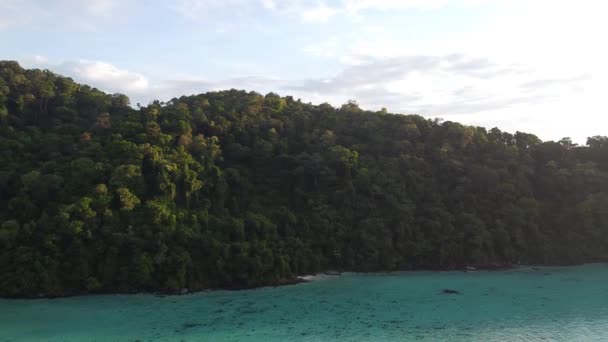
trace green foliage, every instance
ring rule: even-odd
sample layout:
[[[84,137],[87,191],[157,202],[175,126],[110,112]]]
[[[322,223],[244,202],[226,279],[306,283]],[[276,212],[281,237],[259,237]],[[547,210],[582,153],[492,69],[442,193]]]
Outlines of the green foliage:
[[[526,263],[559,264],[608,260],[608,137],[590,137],[586,146],[576,146],[568,137],[556,142],[543,142],[532,134],[505,132],[406,115],[364,111],[352,100],[338,109],[326,104],[316,106],[273,94],[262,95],[235,90],[216,92],[158,102],[134,109],[125,95],[110,95],[47,71],[22,69],[16,62],[0,62],[0,275],[0,296],[64,295],[93,292],[199,289],[217,287],[238,288],[271,284],[294,275],[332,269],[368,271],[422,268],[441,269]]]
[[[117,197],[119,204],[118,206],[120,210],[125,211],[129,211],[133,210],[136,206],[140,204],[141,202],[138,197],[131,193],[128,188],[123,187],[116,190]]]

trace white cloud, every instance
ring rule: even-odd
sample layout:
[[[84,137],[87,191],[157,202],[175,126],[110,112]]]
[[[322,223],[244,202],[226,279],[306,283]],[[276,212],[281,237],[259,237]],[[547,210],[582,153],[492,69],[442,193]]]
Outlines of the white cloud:
[[[584,142],[583,129],[568,129],[569,124],[559,125],[555,124],[542,126],[542,122],[559,117],[560,122],[567,122],[565,118],[571,115],[577,102],[580,107],[584,101],[588,115],[602,111],[604,107],[590,91],[601,89],[589,75],[572,73],[568,78],[546,78],[546,74],[522,66],[512,65],[506,66],[493,60],[458,54],[437,56],[407,56],[387,58],[370,57],[346,68],[332,77],[313,79],[303,82],[289,83],[288,93],[321,102],[326,101],[338,105],[354,98],[365,108],[372,109],[387,107],[392,111],[400,113],[414,113],[489,127],[499,125],[502,129],[528,131],[539,134],[543,139],[557,139],[569,135],[580,142]],[[578,125],[588,127],[589,121]]]
[[[209,79],[202,77],[154,80],[142,74],[99,61],[79,61],[60,64],[50,68],[110,92],[123,92],[132,97],[133,102],[145,103],[155,98],[166,100],[176,96],[230,88],[277,92],[317,103],[328,102],[337,105],[354,98],[365,108],[376,109],[387,107],[393,112],[416,113],[490,127],[496,126],[509,131],[521,130],[538,134],[544,139],[557,139],[569,135],[581,144],[587,135],[607,133],[597,130],[608,126],[603,85],[608,78],[608,51],[602,44],[608,24],[602,16],[608,8],[608,4],[584,0],[576,2],[538,0],[534,2],[515,0],[433,0],[429,1],[353,0],[331,1],[281,0],[189,0],[181,2],[184,11],[190,14],[201,14],[228,6],[256,6],[280,15],[285,14],[308,23],[320,23],[339,16],[361,16],[370,11],[411,10],[431,10],[448,6],[474,6],[484,3],[492,3],[498,7],[497,14],[485,23],[455,32],[446,29],[432,39],[408,40],[395,36],[379,22],[367,22],[352,27],[351,32],[335,31],[326,37],[310,36],[320,40],[311,45],[299,44],[313,66],[320,61],[309,57],[325,58],[328,65],[341,65],[340,69],[303,80],[291,69],[290,80],[264,77],[241,77],[222,79]],[[0,25],[12,16],[20,17],[18,0],[0,0]],[[87,13],[110,13],[118,8],[100,5],[99,10],[79,8]],[[29,56],[29,65],[50,65],[42,56]],[[262,75],[249,65],[232,75]],[[8,15],[1,9],[16,10]],[[282,29],[269,23],[269,29]]]
[[[338,13],[338,10],[327,6],[323,4],[303,10],[301,14],[302,18],[305,22],[318,22],[320,23],[327,22],[330,18]]]
[[[64,62],[55,67],[49,66],[59,72],[72,77],[77,81],[89,84],[108,92],[120,92],[130,94],[143,92],[149,90],[149,82],[147,78],[138,73],[127,70],[121,69],[109,63],[99,61],[80,60]]]
[[[338,37],[332,36],[325,41],[310,45],[304,48],[303,51],[308,54],[315,57],[320,57],[329,58],[336,57],[337,53],[338,41]]]
[[[34,68],[43,67],[48,63],[48,59],[46,56],[38,55],[30,55],[22,58],[21,57],[20,63],[25,67],[30,68]]]
[[[239,10],[250,9],[258,6],[267,10],[299,17],[306,23],[324,23],[339,15],[348,15],[352,18],[359,18],[364,12],[371,11],[406,10],[414,9],[421,10],[428,10],[439,9],[452,4],[460,6],[472,6],[487,2],[492,0],[258,0],[254,1],[250,0],[177,0],[170,6],[174,11],[187,18],[195,18],[209,13],[214,10],[230,8]]]
[[[261,0],[262,6],[267,9],[276,10],[294,15],[299,15],[304,22],[313,23],[324,23],[333,17],[340,15],[347,15],[355,19],[360,17],[364,12],[371,11],[410,10],[428,10],[439,9],[451,5],[465,6],[468,7],[478,5],[492,0],[344,0],[338,1],[310,0]]]
[[[38,55],[34,55],[33,58],[35,63],[46,63],[48,62],[48,58],[44,56]]]
[[[95,24],[96,20],[121,13],[127,13],[127,9],[132,5],[135,0],[62,0],[48,1],[26,0],[0,0],[0,29],[24,27],[39,27],[44,29],[61,27],[72,28],[76,28],[82,30],[90,30],[95,29]]]
[[[216,11],[228,8],[232,11],[238,13],[253,6],[261,5],[268,9],[272,9],[273,1],[265,1],[261,2],[249,0],[177,0],[172,2],[168,7],[178,14],[186,18],[193,19],[197,19],[201,17],[205,17],[212,18],[212,14]]]
[[[216,7],[221,5],[222,3],[221,1],[205,0],[179,0],[174,2],[172,9],[182,16],[187,17],[193,17],[200,14],[200,12],[209,10],[211,8]]]
[[[401,113],[413,113],[490,127],[498,126],[502,129],[510,131],[527,131],[538,134],[544,139],[558,139],[564,136],[571,136],[576,142],[583,143],[590,130],[589,123],[594,127],[605,127],[606,122],[594,125],[595,115],[607,107],[599,102],[603,95],[603,83],[587,74],[574,74],[566,78],[545,78],[544,74],[518,66],[506,67],[490,59],[474,58],[466,55],[453,54],[440,56],[410,56],[387,58],[368,58],[345,68],[331,77],[302,80],[288,80],[264,77],[242,77],[223,79],[209,79],[198,77],[152,81],[140,73],[120,68],[107,62],[82,60],[51,64],[43,56],[34,56],[22,60],[25,65],[48,68],[110,93],[121,92],[131,97],[132,103],[147,103],[154,99],[165,100],[180,96],[233,88],[258,91],[264,93],[272,91],[301,98],[316,103],[328,102],[337,106],[351,99],[357,100],[363,108],[375,110],[385,106],[391,111]],[[571,119],[575,112],[577,120]]]
[[[341,56],[339,59],[340,63],[351,66],[361,65],[361,64],[365,62],[361,59],[351,55],[344,55],[346,56]]]
[[[418,9],[435,9],[443,7],[454,1],[446,0],[343,0],[343,8],[346,12],[355,14],[367,10],[395,10]]]
[[[262,5],[264,8],[274,10],[276,7],[275,1],[273,0],[261,0],[262,4]]]
[[[194,77],[190,76],[172,79],[158,80],[151,80],[141,73],[121,68],[108,62],[85,60],[66,61],[59,63],[50,63],[46,57],[40,56],[28,56],[20,59],[20,63],[25,67],[48,69],[61,75],[71,77],[77,82],[90,85],[108,93],[123,93],[130,97],[132,103],[139,103],[146,104],[153,100],[168,100],[174,97],[235,88],[240,89],[253,90],[261,92],[269,92],[286,88],[287,82],[276,78],[252,76],[221,79],[209,79],[202,77]]]
[[[85,1],[70,1],[70,3],[82,4],[87,11],[92,14],[97,15],[106,15],[111,11],[117,8],[121,4],[125,5],[123,1],[111,0],[89,0]]]
[[[5,29],[19,24],[26,23],[30,22],[32,17],[37,10],[32,4],[27,1],[23,1],[22,3],[18,0],[2,0],[0,3],[0,29]]]
[[[583,144],[587,135],[602,134],[599,128],[608,126],[607,107],[603,100],[603,84],[608,78],[608,50],[602,44],[608,24],[602,16],[608,9],[608,4],[599,1],[583,0],[577,2],[539,0],[534,2],[519,0],[440,1],[434,2],[345,0],[340,13],[358,15],[374,10],[430,9],[445,6],[477,6],[481,4],[492,4],[496,10],[489,21],[455,33],[443,29],[442,34],[432,39],[416,40],[395,37],[380,29],[374,32],[358,26],[350,36],[340,35],[340,42],[346,41],[346,49],[336,49],[331,53],[324,52],[324,57],[333,58],[345,66],[341,72],[311,80],[302,87],[295,87],[292,91],[310,95],[303,97],[339,103],[351,98],[356,99],[366,108],[376,109],[386,105],[392,111],[407,113],[412,112],[491,127],[496,126],[512,131],[519,130],[535,133],[545,139],[557,139],[568,136]],[[321,42],[310,47],[307,51],[321,53],[328,46]],[[445,58],[451,56],[467,56],[455,69],[454,62]],[[429,67],[416,62],[416,56],[423,56]]]

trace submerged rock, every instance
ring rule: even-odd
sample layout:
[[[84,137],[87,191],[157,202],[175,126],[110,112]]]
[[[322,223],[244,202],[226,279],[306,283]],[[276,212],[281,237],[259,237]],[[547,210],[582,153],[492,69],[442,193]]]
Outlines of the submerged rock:
[[[200,323],[186,322],[181,325],[182,330],[189,329],[201,326],[201,324]]]
[[[461,292],[457,290],[449,289],[443,289],[442,292],[444,294],[461,294]]]

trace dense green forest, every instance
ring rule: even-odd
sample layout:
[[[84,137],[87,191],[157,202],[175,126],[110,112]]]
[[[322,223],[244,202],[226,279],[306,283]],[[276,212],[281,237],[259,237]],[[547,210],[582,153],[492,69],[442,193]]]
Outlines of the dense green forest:
[[[337,109],[327,104],[311,105],[290,97],[233,90],[207,93],[132,108],[126,95],[108,94],[45,70],[24,70],[16,62],[0,61],[0,296],[54,296],[94,292],[168,291],[210,288],[235,288],[273,284],[296,275],[331,269],[360,271],[459,268],[468,265],[483,267],[516,264],[563,264],[608,260],[608,137],[590,137],[584,147],[567,140],[543,142],[531,133],[510,133],[420,117],[362,110],[352,101]]]

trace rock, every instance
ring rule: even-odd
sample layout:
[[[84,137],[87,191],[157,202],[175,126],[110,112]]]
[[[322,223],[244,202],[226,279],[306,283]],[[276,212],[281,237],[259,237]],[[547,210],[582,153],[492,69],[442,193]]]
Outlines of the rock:
[[[276,282],[273,286],[280,286],[293,285],[307,282],[310,281],[302,277],[294,277],[296,278],[292,278],[282,279]]]
[[[442,292],[444,294],[460,294],[462,293],[457,290],[449,289],[443,289]]]
[[[186,288],[182,288],[180,292],[181,296],[182,295],[186,294],[190,291]]]
[[[189,329],[197,327],[201,325],[200,323],[195,323],[187,322],[182,324],[182,329]]]
[[[478,269],[475,267],[471,266],[467,266],[466,269],[466,271],[475,271]]]
[[[325,272],[323,272],[327,275],[341,275],[341,272],[333,270],[329,270]]]

